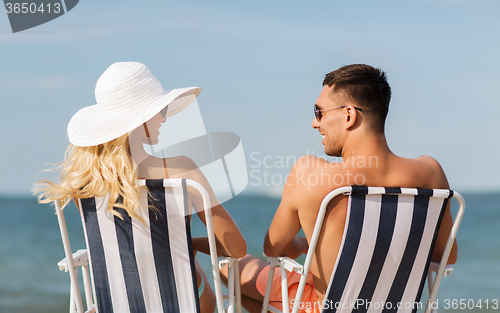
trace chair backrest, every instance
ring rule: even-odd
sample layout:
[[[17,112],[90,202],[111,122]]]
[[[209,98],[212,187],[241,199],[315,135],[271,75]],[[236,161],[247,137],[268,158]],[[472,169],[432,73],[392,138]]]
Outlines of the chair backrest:
[[[117,217],[107,210],[109,196],[79,199],[86,242],[89,253],[94,296],[99,312],[200,312],[196,277],[195,264],[191,242],[190,219],[191,209],[188,205],[187,186],[193,186],[202,194],[207,223],[207,230],[211,252],[212,268],[217,270],[217,257],[208,195],[203,187],[196,182],[184,179],[167,179],[163,180],[146,180],[138,182],[148,188],[140,188],[139,199],[140,204],[136,212],[142,218],[144,223],[135,218],[131,219],[124,209],[114,208],[121,214],[122,218]],[[214,270],[216,295],[219,309],[222,313],[222,299],[219,272]]]
[[[455,194],[449,190],[352,186],[339,188],[326,196],[321,205],[303,270],[308,273],[327,206],[333,197],[344,194],[349,196],[346,220],[342,241],[323,304],[323,312],[413,312],[425,306],[419,303],[437,234],[449,198]],[[458,227],[454,226],[441,261],[446,264]],[[302,296],[300,287],[296,299]],[[463,207],[459,215],[458,224],[463,213]]]

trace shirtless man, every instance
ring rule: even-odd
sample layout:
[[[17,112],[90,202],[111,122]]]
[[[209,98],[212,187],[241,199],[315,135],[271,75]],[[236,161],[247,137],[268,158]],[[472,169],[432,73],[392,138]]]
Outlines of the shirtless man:
[[[384,72],[367,65],[357,64],[346,66],[327,74],[323,83],[324,87],[315,104],[315,117],[311,126],[318,130],[323,139],[324,150],[327,155],[344,158],[342,163],[330,163],[324,159],[311,156],[303,156],[295,163],[286,182],[281,201],[264,241],[264,253],[269,256],[287,256],[294,258],[306,253],[321,202],[328,193],[339,187],[350,185],[429,188],[449,189],[449,185],[440,164],[430,156],[422,156],[415,159],[410,159],[397,156],[389,149],[384,132],[384,126],[391,95],[391,91]],[[343,234],[347,208],[347,196],[335,198],[329,205],[310,270],[310,282],[314,287],[309,296],[305,293],[302,302],[323,300],[338,252]],[[243,304],[251,312],[260,312],[269,270],[265,261],[251,256],[247,256],[240,261]],[[452,224],[452,218],[448,203],[432,257],[432,261],[439,261],[444,249]],[[450,254],[449,263],[456,263],[457,251],[456,242]],[[306,238],[296,236],[302,227]]]

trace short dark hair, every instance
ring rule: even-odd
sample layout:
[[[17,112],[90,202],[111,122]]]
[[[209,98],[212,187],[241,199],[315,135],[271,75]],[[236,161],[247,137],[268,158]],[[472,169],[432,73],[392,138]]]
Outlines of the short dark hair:
[[[333,85],[332,93],[343,93],[346,98],[362,108],[363,112],[370,116],[374,126],[380,130],[384,129],[385,120],[388,112],[391,95],[391,90],[387,80],[385,72],[369,65],[361,64],[347,65],[327,74],[323,82],[323,86],[327,85],[331,88]]]

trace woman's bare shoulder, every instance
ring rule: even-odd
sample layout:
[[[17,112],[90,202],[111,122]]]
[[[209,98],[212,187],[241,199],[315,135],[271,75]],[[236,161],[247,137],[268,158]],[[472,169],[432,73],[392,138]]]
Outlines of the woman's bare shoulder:
[[[197,169],[195,162],[188,157],[184,156],[180,156],[163,158],[159,158],[152,156],[150,156],[138,165],[137,171],[140,178],[151,179],[156,179],[173,178],[194,170]]]
[[[178,156],[171,158],[166,158],[164,159],[166,163],[169,174],[169,176],[173,177],[175,176],[179,176],[183,178],[190,178],[188,177],[182,177],[190,174],[190,172],[199,170],[199,169],[195,162],[190,158],[186,156],[182,156]]]

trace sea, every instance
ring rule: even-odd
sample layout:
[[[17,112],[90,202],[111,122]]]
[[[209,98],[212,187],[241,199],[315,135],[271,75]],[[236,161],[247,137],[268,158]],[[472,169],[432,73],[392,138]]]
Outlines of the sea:
[[[0,196],[0,313],[23,313],[68,312],[70,283],[69,274],[58,270],[57,262],[64,258],[63,248],[54,208],[50,205],[38,204],[36,198],[31,196],[21,197]],[[438,294],[438,307],[440,312],[500,312],[500,193],[463,193],[466,203],[465,214],[457,236],[458,246],[458,260],[451,275],[443,279]],[[239,195],[223,204],[242,232],[247,242],[247,253],[261,257],[263,239],[280,201],[279,199],[254,195]],[[81,222],[76,208],[73,204],[64,209],[73,251],[85,247]],[[203,235],[204,225],[193,217],[193,235]],[[200,256],[200,262],[209,276],[209,258]]]

